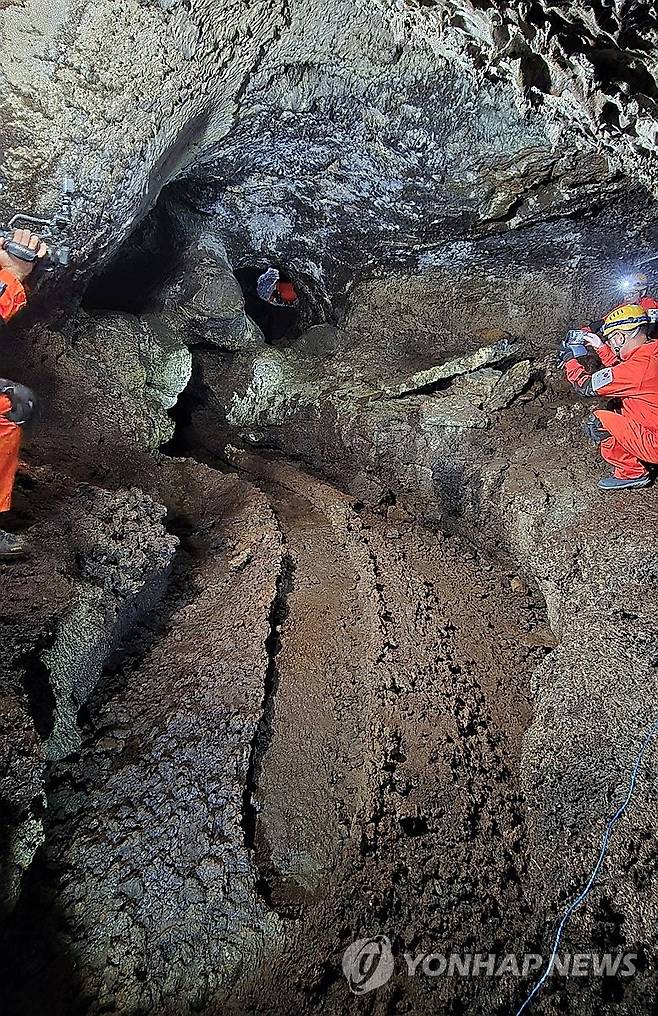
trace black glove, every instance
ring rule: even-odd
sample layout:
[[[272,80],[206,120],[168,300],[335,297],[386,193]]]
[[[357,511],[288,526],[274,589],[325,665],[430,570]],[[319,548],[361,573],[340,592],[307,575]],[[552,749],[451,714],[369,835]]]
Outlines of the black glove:
[[[611,436],[598,418],[594,414],[590,414],[583,424],[583,432],[587,438],[597,445],[599,445],[605,440]]]
[[[0,394],[4,395],[11,401],[11,409],[2,415],[5,419],[21,427],[28,422],[33,415],[36,399],[32,390],[23,385],[0,378]]]

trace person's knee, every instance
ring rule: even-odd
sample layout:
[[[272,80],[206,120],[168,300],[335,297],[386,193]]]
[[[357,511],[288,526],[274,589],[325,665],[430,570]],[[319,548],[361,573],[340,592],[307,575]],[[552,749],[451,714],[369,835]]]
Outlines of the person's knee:
[[[0,394],[4,394],[11,404],[10,409],[2,415],[5,419],[19,426],[27,424],[33,416],[36,405],[36,395],[31,389],[22,384],[0,379]]]

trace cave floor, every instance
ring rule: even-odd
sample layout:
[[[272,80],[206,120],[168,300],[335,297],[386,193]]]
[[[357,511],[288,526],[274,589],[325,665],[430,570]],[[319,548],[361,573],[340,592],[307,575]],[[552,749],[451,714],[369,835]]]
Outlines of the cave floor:
[[[420,525],[395,503],[370,509],[282,459],[235,452],[235,464],[273,513],[265,523],[246,502],[223,527],[240,529],[226,556],[213,541],[186,549],[170,592],[89,702],[82,751],[52,766],[45,845],[29,876],[10,931],[15,945],[8,997],[18,1012],[242,1012],[363,1011],[364,1001],[350,994],[339,969],[342,951],[356,938],[386,933],[399,951],[506,953],[535,947],[532,936],[545,920],[526,899],[525,806],[518,779],[521,742],[531,718],[530,675],[554,642],[541,597],[518,578],[510,560],[489,558],[459,537]],[[399,971],[378,994],[377,1011],[505,1012],[519,994],[518,979],[408,977]],[[207,970],[228,965],[231,951],[255,956],[250,974],[243,969],[233,995],[219,999]],[[259,671],[257,709],[243,709],[242,673]],[[236,756],[248,765],[239,814],[226,788],[236,781]],[[277,560],[275,594],[268,602],[263,585],[264,561]],[[259,628],[269,609],[265,656]],[[244,925],[260,945],[246,946]]]

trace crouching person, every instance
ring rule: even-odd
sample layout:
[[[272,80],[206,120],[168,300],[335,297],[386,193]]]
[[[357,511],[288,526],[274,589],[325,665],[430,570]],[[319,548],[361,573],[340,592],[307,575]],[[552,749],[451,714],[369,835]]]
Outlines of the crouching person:
[[[585,397],[599,396],[620,399],[620,412],[596,409],[585,424],[585,432],[599,447],[602,457],[615,468],[612,476],[601,480],[598,485],[601,490],[619,490],[646,486],[651,482],[646,464],[658,464],[658,340],[649,340],[649,319],[644,306],[627,304],[617,308],[605,318],[603,326],[603,341],[595,335],[580,335],[580,342],[565,342],[560,353],[567,378],[579,394]],[[598,351],[604,367],[590,374],[580,360],[588,353],[587,345]]]
[[[22,428],[29,420],[33,412],[35,399],[31,390],[20,384],[0,377],[0,514],[10,510],[15,476],[18,467]],[[8,322],[25,306],[27,299],[24,284],[37,262],[16,256],[5,249],[5,240],[0,237],[0,325]],[[29,258],[33,253],[38,260],[46,255],[47,249],[38,237],[27,230],[16,230],[13,236],[14,250],[23,248]],[[16,557],[24,552],[23,540],[0,528],[0,558]]]

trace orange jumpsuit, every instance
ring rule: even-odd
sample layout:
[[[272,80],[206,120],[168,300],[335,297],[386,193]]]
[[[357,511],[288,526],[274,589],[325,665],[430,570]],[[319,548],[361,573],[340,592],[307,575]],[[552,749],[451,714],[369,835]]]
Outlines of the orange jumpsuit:
[[[0,512],[8,511],[11,506],[11,500],[15,476],[18,467],[21,438],[21,426],[6,419],[5,414],[11,410],[11,401],[4,395],[0,393]],[[10,271],[0,269],[0,321],[7,322],[26,304],[25,289]]]
[[[604,346],[597,351],[605,367],[590,375],[577,360],[573,359],[566,364],[566,375],[577,391],[584,396],[618,397],[621,401],[620,413],[597,409],[594,414],[599,420],[607,435],[599,446],[604,459],[614,466],[614,476],[620,479],[635,479],[647,475],[646,463],[658,464],[658,340],[654,340],[637,347],[626,360],[618,361],[610,347]]]
[[[283,303],[283,304],[291,306],[297,303],[299,298],[296,290],[293,284],[288,282],[278,282],[275,288],[275,292]]]

